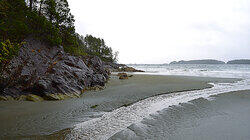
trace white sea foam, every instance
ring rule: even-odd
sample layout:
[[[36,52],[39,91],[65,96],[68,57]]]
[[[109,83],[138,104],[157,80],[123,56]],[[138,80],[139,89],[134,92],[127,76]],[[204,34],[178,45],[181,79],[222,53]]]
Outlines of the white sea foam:
[[[236,78],[250,79],[250,65],[224,65],[226,64],[218,65],[198,65],[194,64],[182,65],[149,65],[145,64],[143,65],[128,65],[147,72],[145,74],[167,75],[177,75],[194,76],[213,77]],[[151,72],[154,71],[154,73]]]

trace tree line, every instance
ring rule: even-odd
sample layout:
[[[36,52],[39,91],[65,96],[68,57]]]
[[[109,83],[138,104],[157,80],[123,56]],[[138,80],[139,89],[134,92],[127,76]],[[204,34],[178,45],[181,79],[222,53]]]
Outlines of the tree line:
[[[11,49],[5,44],[12,44],[12,49],[14,45],[19,46],[22,41],[29,36],[31,36],[48,43],[51,45],[61,45],[64,47],[65,51],[70,53],[73,55],[95,55],[99,57],[104,61],[115,62],[117,59],[118,52],[114,53],[112,49],[106,45],[104,40],[100,38],[97,38],[91,35],[88,35],[84,37],[76,33],[74,23],[75,22],[74,17],[71,13],[67,0],[0,0],[0,5],[0,59],[6,55],[4,49]]]

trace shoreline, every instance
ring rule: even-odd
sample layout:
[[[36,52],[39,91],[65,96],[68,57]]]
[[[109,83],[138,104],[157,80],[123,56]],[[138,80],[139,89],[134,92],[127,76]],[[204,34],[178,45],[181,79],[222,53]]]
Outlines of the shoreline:
[[[65,92],[63,89],[64,93],[53,93],[37,94],[36,92],[20,93],[15,95],[11,94],[6,94],[0,95],[0,102],[3,101],[31,101],[35,102],[50,101],[55,101],[68,99],[73,98],[80,98],[83,93],[87,92],[103,90],[106,86],[109,80],[109,77],[115,75],[111,73],[141,73],[146,71],[139,70],[132,67],[127,66],[123,64],[105,63],[103,67],[106,67],[102,69],[107,73],[105,75],[106,77],[104,81],[96,85],[92,86],[91,85],[83,88],[80,90],[75,90],[71,92]],[[38,90],[36,89],[36,91],[40,91]]]
[[[25,136],[36,135],[34,136],[43,135],[49,135],[64,129],[71,128],[80,122],[84,122],[102,116],[105,112],[109,112],[123,106],[128,106],[144,99],[162,94],[166,94],[188,90],[197,90],[212,87],[207,83],[214,82],[234,82],[240,79],[226,78],[205,78],[185,76],[167,76],[145,75],[136,75],[126,80],[119,80],[117,76],[112,76],[105,89],[100,91],[84,93],[80,98],[74,98],[66,100],[58,101],[31,102],[25,101],[20,102],[16,101],[12,101],[0,102],[1,109],[0,110],[1,115],[0,120],[3,123],[0,129],[1,136]],[[25,124],[29,121],[29,125]]]
[[[249,139],[250,135],[248,131],[250,127],[250,124],[245,122],[249,122],[250,109],[249,107],[250,91],[249,89],[243,90],[227,92],[215,95],[212,95],[208,98],[196,98],[196,99],[170,106],[159,111],[149,116],[144,118],[139,122],[133,123],[120,131],[116,132],[111,137],[107,138],[111,140],[116,139],[153,139],[157,134],[157,138],[161,139],[165,139],[166,137],[170,139],[219,139],[224,140],[245,139]]]

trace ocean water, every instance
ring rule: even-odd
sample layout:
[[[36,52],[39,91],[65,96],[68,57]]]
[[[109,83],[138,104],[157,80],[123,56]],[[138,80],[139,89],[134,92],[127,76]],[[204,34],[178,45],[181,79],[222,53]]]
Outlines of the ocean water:
[[[83,139],[108,139],[117,140],[150,139],[191,140],[195,139],[200,140],[209,140],[213,139],[224,140],[233,140],[237,139],[246,140],[250,139],[250,91],[250,65],[128,65],[138,69],[146,71],[144,74],[163,75],[180,75],[191,76],[212,77],[235,78],[239,78],[243,80],[233,83],[209,83],[214,85],[214,88],[192,91],[188,91],[162,95],[148,98],[140,101],[128,107],[122,107],[110,112],[105,113],[102,117],[78,124],[72,133],[68,135],[68,139],[75,137]]]
[[[250,65],[242,65],[234,64],[236,65],[222,64],[215,65],[195,64],[178,64],[174,65],[162,64],[129,64],[127,65],[138,69],[143,70],[147,73],[145,74],[165,75],[178,75],[193,76],[212,77],[237,78],[248,79],[250,79]]]

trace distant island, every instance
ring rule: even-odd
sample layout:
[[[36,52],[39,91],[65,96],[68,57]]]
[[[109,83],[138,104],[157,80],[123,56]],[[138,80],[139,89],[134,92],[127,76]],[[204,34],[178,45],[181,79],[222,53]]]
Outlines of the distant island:
[[[240,59],[236,60],[232,60],[227,62],[227,64],[250,64],[250,59]]]
[[[182,60],[177,62],[178,61],[174,61],[169,64],[225,64],[225,62],[211,59],[205,59],[203,60],[194,60],[186,61]]]

